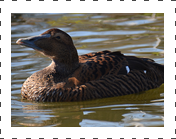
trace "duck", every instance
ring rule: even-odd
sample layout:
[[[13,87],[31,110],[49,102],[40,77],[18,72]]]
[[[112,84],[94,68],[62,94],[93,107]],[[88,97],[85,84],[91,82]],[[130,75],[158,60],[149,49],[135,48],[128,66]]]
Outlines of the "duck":
[[[147,58],[140,58],[133,56],[127,56],[118,51],[110,52],[112,51],[107,50],[80,55],[78,55],[76,48],[70,35],[63,31],[57,28],[52,28],[39,35],[25,38],[21,38],[16,41],[16,44],[32,48],[45,56],[49,57],[52,61],[50,65],[41,70],[36,72],[26,79],[21,88],[21,93],[22,99],[26,99],[30,101],[47,102],[74,101],[81,101],[120,96],[125,95],[133,94],[156,88],[164,83],[164,65],[156,63],[154,60]]]

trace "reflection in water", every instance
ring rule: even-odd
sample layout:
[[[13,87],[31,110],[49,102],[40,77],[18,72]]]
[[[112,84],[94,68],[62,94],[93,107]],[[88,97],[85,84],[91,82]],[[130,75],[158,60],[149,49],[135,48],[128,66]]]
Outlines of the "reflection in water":
[[[136,127],[140,126],[164,126],[164,85],[158,88],[136,94],[118,97],[99,99],[90,101],[76,102],[39,103],[21,100],[20,90],[23,82],[33,73],[49,65],[51,61],[47,58],[29,48],[21,47],[15,43],[18,38],[31,36],[40,34],[50,28],[55,27],[62,29],[72,36],[75,45],[78,50],[79,55],[91,52],[95,52],[104,50],[121,51],[127,55],[132,55],[140,57],[147,57],[153,59],[160,64],[164,64],[164,22],[163,24],[164,19],[162,14],[158,14],[154,19],[150,14],[12,14],[12,52],[11,56],[12,62],[11,66],[12,68],[12,101],[11,105],[12,109],[12,126],[50,126],[73,127],[78,126],[87,127],[100,126],[117,127],[132,126]]]

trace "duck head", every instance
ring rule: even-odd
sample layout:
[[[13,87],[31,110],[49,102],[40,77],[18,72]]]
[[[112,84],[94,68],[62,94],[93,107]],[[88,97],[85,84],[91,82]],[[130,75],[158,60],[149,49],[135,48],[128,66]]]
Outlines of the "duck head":
[[[18,39],[16,43],[20,45],[25,46],[32,48],[37,51],[38,51],[44,55],[52,59],[56,64],[60,66],[73,67],[79,63],[77,51],[73,43],[72,39],[68,34],[63,31],[56,28],[52,28],[54,29],[50,29],[40,35],[26,38],[22,38]]]

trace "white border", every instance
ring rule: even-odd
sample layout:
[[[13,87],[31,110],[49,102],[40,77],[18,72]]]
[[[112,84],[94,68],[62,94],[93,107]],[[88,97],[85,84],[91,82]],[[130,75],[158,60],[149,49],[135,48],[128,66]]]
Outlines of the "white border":
[[[1,106],[0,109],[0,117],[1,115],[0,127],[1,131],[0,138],[9,139],[15,138],[20,139],[27,139],[25,138],[37,139],[42,138],[47,139],[51,139],[55,138],[64,139],[68,138],[75,139],[85,138],[86,139],[94,139],[92,138],[105,139],[110,138],[114,139],[118,139],[122,138],[127,139],[133,139],[131,138],[142,139],[147,138],[152,139],[156,139],[160,138],[167,139],[176,138],[175,131],[176,126],[175,119],[175,73],[176,75],[175,68],[176,55],[175,52],[176,42],[175,38],[176,30],[175,24],[176,18],[175,7],[176,9],[176,1],[166,0],[161,1],[155,0],[148,0],[150,1],[138,0],[134,1],[130,0],[123,0],[125,1],[115,0],[110,1],[104,0],[97,0],[99,1],[87,0],[83,1],[77,0],[65,1],[67,0],[57,0],[59,1],[47,0],[41,1],[37,0],[33,0],[29,1],[23,0],[12,1],[8,0],[3,0],[5,1],[0,1],[0,6],[1,10],[0,17],[1,24],[0,29],[1,40],[0,41],[1,52],[0,57],[1,64],[0,71],[1,78],[0,83],[1,92],[0,97]],[[86,127],[82,128],[78,127],[70,128],[72,127],[63,128],[65,127],[11,127],[11,13],[90,13],[95,13],[140,13],[165,13],[165,23],[164,40],[165,38],[164,47],[164,53],[165,75],[165,85],[164,89],[165,95],[165,118],[164,127],[145,127],[141,128],[123,127],[102,127],[104,128],[92,127],[90,128]]]

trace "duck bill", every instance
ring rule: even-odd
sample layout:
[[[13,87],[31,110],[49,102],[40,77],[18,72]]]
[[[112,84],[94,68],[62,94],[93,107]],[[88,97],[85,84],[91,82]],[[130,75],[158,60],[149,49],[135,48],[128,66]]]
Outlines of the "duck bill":
[[[48,38],[52,35],[48,34],[43,34],[45,35],[34,36],[26,38],[21,38],[16,41],[17,44],[28,47],[32,48],[39,51],[42,51],[42,49],[36,46],[35,43],[37,41],[44,38]]]

